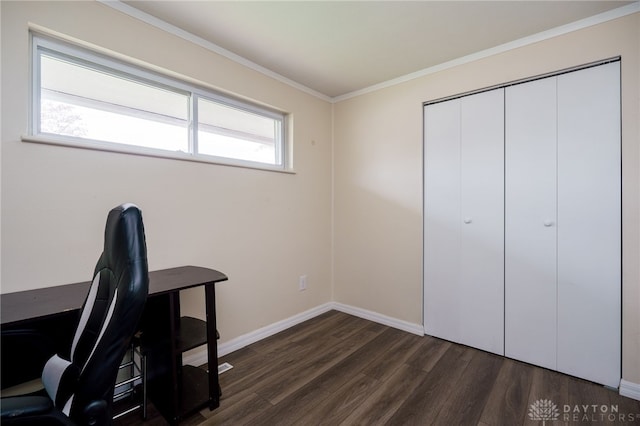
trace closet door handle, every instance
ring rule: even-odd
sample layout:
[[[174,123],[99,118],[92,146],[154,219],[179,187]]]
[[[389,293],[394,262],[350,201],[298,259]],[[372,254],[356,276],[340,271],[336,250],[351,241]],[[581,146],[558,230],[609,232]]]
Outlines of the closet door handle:
[[[545,220],[543,223],[543,225],[546,227],[550,227],[554,225],[553,221],[549,220]]]
[[[472,223],[472,219],[469,217],[467,217],[463,219],[463,222],[466,224],[468,224]]]

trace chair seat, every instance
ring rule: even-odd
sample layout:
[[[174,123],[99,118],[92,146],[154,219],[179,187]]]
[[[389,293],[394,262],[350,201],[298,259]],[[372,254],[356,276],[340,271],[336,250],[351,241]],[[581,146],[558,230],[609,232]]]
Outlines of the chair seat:
[[[29,394],[37,392],[44,390],[44,386],[42,382],[41,378],[37,378],[30,381],[18,384],[1,390],[0,394],[2,398]]]
[[[45,396],[23,396],[19,397],[10,397],[2,400],[2,411],[1,417],[3,421],[8,419],[26,416],[30,417],[44,414],[50,412],[53,407],[53,402]]]

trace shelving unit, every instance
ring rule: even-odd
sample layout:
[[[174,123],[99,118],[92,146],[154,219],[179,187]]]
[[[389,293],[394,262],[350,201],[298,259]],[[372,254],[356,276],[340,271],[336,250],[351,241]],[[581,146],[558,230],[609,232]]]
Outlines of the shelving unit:
[[[212,410],[219,406],[219,386],[217,370],[217,339],[215,311],[215,282],[226,280],[226,276],[219,273],[222,277],[212,277],[208,281],[160,294],[148,300],[142,326],[142,344],[147,354],[148,398],[169,423],[176,424],[189,415],[207,407]],[[206,310],[206,321],[181,315],[179,291],[198,285],[204,286]],[[209,370],[183,364],[183,353],[203,345],[207,347]]]

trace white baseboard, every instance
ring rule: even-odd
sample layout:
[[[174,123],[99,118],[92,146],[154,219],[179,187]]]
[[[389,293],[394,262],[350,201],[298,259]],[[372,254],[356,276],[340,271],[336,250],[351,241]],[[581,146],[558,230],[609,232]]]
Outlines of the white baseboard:
[[[249,345],[285,330],[293,326],[329,311],[333,309],[333,304],[329,302],[293,316],[237,337],[218,345],[218,356],[220,357],[245,347]],[[183,357],[183,364],[188,365],[199,366],[207,363],[207,350],[204,346],[199,350],[197,350]]]
[[[416,324],[401,320],[371,311],[364,309],[336,302],[333,302],[333,309],[349,314],[394,328],[421,336],[424,336],[424,327],[420,324]]]
[[[634,399],[639,400],[640,402],[640,384],[635,383],[627,381],[622,379],[620,383],[619,392],[620,395]]]
[[[424,335],[424,329],[422,325],[411,323],[364,309],[336,302],[329,302],[288,318],[235,338],[218,345],[218,356],[220,357],[245,347],[251,344],[273,335],[331,310],[335,310],[415,334],[422,336]],[[199,366],[207,363],[207,348],[203,346],[201,350],[196,350],[183,357],[183,364],[188,365]]]
[[[332,303],[327,303],[288,318],[277,322],[233,339],[218,345],[218,355],[222,356],[245,347],[251,344],[273,335],[285,330],[293,326],[308,320],[331,310],[332,310]]]

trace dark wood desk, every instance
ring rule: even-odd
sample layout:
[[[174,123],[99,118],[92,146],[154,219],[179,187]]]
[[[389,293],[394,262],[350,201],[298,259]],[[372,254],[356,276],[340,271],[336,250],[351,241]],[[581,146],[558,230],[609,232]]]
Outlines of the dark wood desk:
[[[150,272],[149,294],[140,327],[143,332],[143,349],[147,355],[149,396],[156,407],[170,423],[176,423],[186,416],[207,406],[211,409],[219,407],[219,385],[217,371],[217,354],[215,300],[214,284],[228,279],[226,275],[213,269],[191,266],[180,267]],[[75,320],[89,289],[90,282],[78,283],[0,295],[0,316],[3,330],[27,327],[34,328],[44,324],[59,328],[57,321],[67,321],[71,317]],[[205,297],[206,321],[180,316],[179,291],[204,285]],[[182,364],[182,352],[203,345],[207,346],[209,372]],[[68,334],[73,332],[70,326]]]

